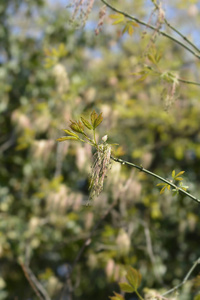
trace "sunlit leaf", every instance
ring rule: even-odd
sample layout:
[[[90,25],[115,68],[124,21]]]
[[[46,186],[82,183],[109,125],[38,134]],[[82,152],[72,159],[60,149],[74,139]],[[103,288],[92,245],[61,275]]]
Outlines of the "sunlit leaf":
[[[63,129],[64,132],[71,136],[78,137],[78,135],[71,131],[66,129]]]
[[[94,109],[90,116],[91,120],[91,125],[92,123],[93,128],[96,128],[94,127],[95,123],[96,119],[97,119],[98,115],[95,111]]]
[[[127,31],[129,26],[128,25],[127,23],[126,25],[122,31],[122,35],[123,34]]]
[[[175,170],[173,170],[172,173],[172,178],[176,177],[175,176]]]
[[[124,292],[130,293],[134,292],[134,288],[130,285],[127,283],[119,283],[120,289]]]
[[[62,137],[55,140],[61,142],[67,140],[80,140],[76,137],[72,136],[67,136],[69,137]]]
[[[113,14],[115,15],[110,15],[110,18],[116,20],[111,24],[115,25],[120,23],[124,21],[125,18],[123,14]]]
[[[102,113],[100,113],[98,117],[95,119],[94,123],[93,127],[94,125],[94,129],[95,128],[100,125],[103,120]]]
[[[165,190],[165,188],[168,186],[166,185],[161,189],[160,194],[163,194]]]
[[[184,179],[181,177],[175,177],[174,179],[178,181],[182,181]]]
[[[182,171],[180,172],[175,176],[177,177],[185,173],[185,171]]]
[[[81,116],[81,120],[83,123],[89,130],[93,129],[93,127],[87,120],[82,117]]]
[[[129,267],[128,270],[126,277],[126,278],[131,286],[133,287],[136,292],[139,286],[140,286],[142,277],[140,273],[140,272],[135,269],[131,267]]]
[[[133,35],[134,31],[133,27],[130,25],[128,27],[128,33],[131,37]]]
[[[74,131],[80,133],[84,133],[84,128],[83,124],[79,121],[70,121],[71,123],[70,128]]]

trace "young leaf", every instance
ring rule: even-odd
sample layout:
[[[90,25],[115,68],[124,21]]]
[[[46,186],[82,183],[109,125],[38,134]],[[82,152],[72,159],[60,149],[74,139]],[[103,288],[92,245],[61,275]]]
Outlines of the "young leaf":
[[[83,124],[79,121],[70,121],[71,123],[71,125],[69,126],[73,131],[84,134],[84,128]]]
[[[160,183],[155,186],[163,186],[167,184],[165,183]]]
[[[93,127],[93,129],[95,129],[94,124],[95,126],[95,122],[98,116],[98,115],[95,111],[94,109],[90,116],[91,120],[91,123]]]
[[[184,179],[181,177],[175,177],[174,179],[178,181],[182,181]]]
[[[138,287],[140,286],[142,277],[140,273],[135,269],[131,267],[129,267],[128,270],[126,277],[126,278],[131,286],[134,288],[134,291],[137,291]]]
[[[130,285],[127,283],[119,283],[120,289],[124,292],[130,293],[134,292],[134,288]]]
[[[128,33],[131,37],[133,35],[134,31],[133,27],[130,25],[129,25],[128,29]]]
[[[175,170],[173,170],[172,173],[172,177],[174,180],[175,174]]]
[[[110,296],[109,298],[112,300],[124,300],[124,297],[121,295],[115,292],[114,291],[115,296]]]
[[[163,194],[165,190],[165,189],[167,186],[167,184],[161,189],[160,194]]]
[[[120,23],[124,21],[124,17],[125,18],[123,14],[113,14],[115,15],[110,15],[110,18],[116,20],[111,24],[115,25]]]
[[[64,132],[71,136],[78,137],[78,135],[71,131],[66,129],[63,129]]]
[[[185,171],[182,171],[178,173],[175,177],[175,178],[180,176],[181,175],[185,173]]]
[[[63,141],[68,140],[79,140],[79,138],[72,136],[68,136],[66,137],[62,137],[55,140],[61,142]]]
[[[100,124],[103,120],[102,113],[100,113],[98,117],[96,119],[94,123],[94,128],[95,128],[100,125]]]
[[[122,35],[123,34],[128,30],[128,25],[127,23],[122,31]]]
[[[84,125],[90,130],[94,128],[93,127],[87,120],[82,117],[81,116],[81,120]]]

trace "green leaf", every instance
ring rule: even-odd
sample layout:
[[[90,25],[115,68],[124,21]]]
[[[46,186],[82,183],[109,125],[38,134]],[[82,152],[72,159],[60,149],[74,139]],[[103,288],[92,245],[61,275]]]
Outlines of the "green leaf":
[[[135,269],[131,267],[129,267],[128,270],[126,277],[126,278],[131,286],[134,288],[134,291],[137,291],[138,287],[140,286],[142,277],[140,273]]]
[[[62,137],[55,140],[61,142],[63,141],[68,140],[79,140],[79,138],[73,136],[70,136],[66,137]]]
[[[128,25],[129,24],[135,27],[139,27],[139,24],[135,23],[137,22],[132,21],[128,21]]]
[[[127,283],[119,283],[120,289],[124,292],[130,293],[134,292],[134,288],[130,285]]]
[[[108,16],[111,17],[109,18],[116,20],[111,24],[115,25],[120,23],[124,21],[124,17],[125,18],[123,14],[116,14]]]
[[[129,26],[128,25],[127,23],[126,25],[122,31],[122,35],[123,34],[127,31]]]
[[[70,121],[71,123],[70,127],[73,131],[84,134],[84,128],[83,124],[79,121]]]
[[[66,129],[63,129],[63,131],[69,135],[76,137],[78,137],[78,135],[71,131]]]
[[[165,189],[167,186],[167,184],[161,189],[160,194],[163,194],[165,190]]]
[[[162,186],[167,184],[165,183],[160,183],[155,186]]]
[[[176,177],[175,176],[175,170],[173,170],[172,173],[172,178]]]
[[[87,120],[82,117],[81,116],[81,120],[84,125],[90,130],[94,128],[93,127]]]
[[[167,185],[167,189],[170,190],[171,186],[169,185]]]
[[[114,291],[115,296],[110,296],[109,298],[112,300],[124,300],[124,297],[121,295],[115,292]]]
[[[175,177],[175,180],[180,181],[184,180],[183,179],[182,177]]]
[[[95,128],[94,125],[96,120],[98,116],[98,115],[95,111],[94,109],[90,116],[91,120],[91,123],[93,127],[93,130]]]
[[[130,25],[129,25],[128,29],[128,33],[131,37],[133,35],[134,31],[133,27]]]
[[[182,171],[178,173],[175,177],[177,177],[185,173],[185,171]]]
[[[100,124],[103,120],[102,113],[100,113],[98,117],[96,119],[94,123],[94,128],[95,128],[100,125]]]

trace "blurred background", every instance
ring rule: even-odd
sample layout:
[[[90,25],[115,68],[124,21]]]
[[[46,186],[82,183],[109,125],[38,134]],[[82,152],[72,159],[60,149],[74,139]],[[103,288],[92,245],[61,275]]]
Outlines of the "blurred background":
[[[173,171],[185,171],[183,183],[189,187],[188,191],[196,196],[200,195],[200,111],[199,86],[175,83],[151,71],[147,72],[146,65],[162,72],[174,72],[178,77],[200,82],[199,61],[176,44],[144,27],[135,27],[133,35],[122,34],[123,25],[112,25],[113,21],[109,16],[112,12],[107,9],[103,27],[98,28],[99,10],[103,8],[101,1],[95,1],[91,13],[87,17],[88,1],[73,17],[76,1],[24,0],[8,0],[0,2],[0,216],[0,299],[38,299],[28,282],[19,262],[25,262],[47,291],[51,299],[60,299],[63,286],[79,250],[90,232],[111,204],[117,199],[118,203],[97,229],[91,242],[75,266],[68,288],[63,293],[63,299],[108,299],[114,291],[119,292],[117,282],[125,280],[126,267],[130,265],[139,270],[143,277],[141,291],[145,288],[161,290],[171,288],[182,280],[193,263],[200,256],[199,245],[200,238],[199,205],[184,195],[173,196],[170,190],[161,195],[157,180],[126,166],[113,162],[104,185],[103,191],[90,207],[85,206],[89,194],[88,189],[89,176],[93,159],[93,151],[89,145],[71,141],[59,143],[55,140],[63,135],[62,129],[69,129],[70,119],[77,120],[82,116],[88,119],[93,109],[103,113],[104,120],[98,128],[97,137],[99,141],[107,133],[109,143],[118,143],[120,147],[114,147],[116,156],[143,166],[169,180]],[[166,19],[199,46],[200,6],[198,1],[170,1],[162,1]],[[151,14],[154,7],[151,1],[120,1],[110,2],[141,19],[156,25],[157,14]],[[198,291],[198,267],[182,289],[180,299],[191,300]],[[158,68],[151,56],[160,55]],[[137,299],[133,294],[126,299]],[[173,33],[163,25],[163,30]]]

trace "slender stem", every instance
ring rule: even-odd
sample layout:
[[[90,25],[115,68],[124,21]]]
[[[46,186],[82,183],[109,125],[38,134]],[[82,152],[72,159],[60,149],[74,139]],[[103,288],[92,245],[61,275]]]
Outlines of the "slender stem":
[[[184,83],[194,85],[200,86],[200,83],[187,80],[179,78],[177,78],[178,81]]]
[[[97,145],[95,134],[95,129],[93,129],[94,139],[95,144]]]
[[[184,284],[185,284],[185,283],[188,279],[191,274],[198,264],[200,264],[200,258],[198,258],[194,263],[184,278],[182,282],[173,288],[169,290],[163,294],[161,295],[164,296],[168,294],[171,293],[179,288]]]
[[[192,54],[199,59],[200,59],[200,55],[195,52],[186,45],[182,43],[182,42],[178,40],[174,37],[170,35],[163,31],[159,30],[155,27],[147,23],[140,20],[133,16],[129,15],[129,14],[118,9],[114,7],[105,0],[101,0],[105,5],[114,11],[118,13],[122,14],[126,17],[133,20],[139,24],[140,24],[149,28],[160,33],[162,35],[166,37],[174,42],[178,44]]]
[[[125,161],[121,159],[115,158],[112,156],[111,155],[111,159],[124,165],[128,165],[140,170],[141,171],[150,175],[151,176],[156,178],[165,183],[166,183],[175,189],[179,191],[183,194],[189,197],[193,200],[200,204],[200,199],[197,198],[186,191],[177,186],[173,183],[154,173],[146,169],[141,166],[136,165],[127,161]]]
[[[180,36],[189,44],[197,51],[200,52],[200,49],[194,44],[185,36],[179,31],[168,22],[166,18],[164,18],[164,20],[165,24]],[[158,4],[154,2],[155,7],[159,10],[160,9]]]
[[[178,81],[183,83],[195,85],[200,86],[200,83],[192,81],[186,80],[187,79],[178,78],[177,76],[177,79]],[[157,70],[156,70],[150,66],[146,66],[148,69],[159,75],[162,75],[162,72]]]
[[[139,299],[144,300],[138,292],[137,289],[135,292],[139,298]]]

